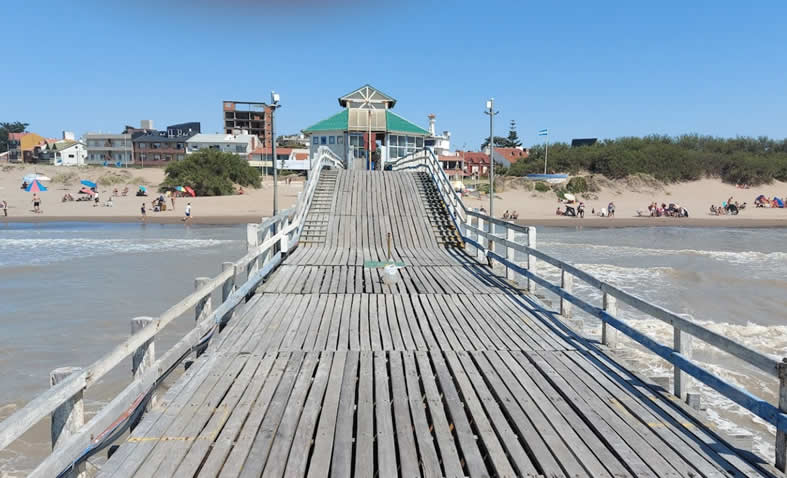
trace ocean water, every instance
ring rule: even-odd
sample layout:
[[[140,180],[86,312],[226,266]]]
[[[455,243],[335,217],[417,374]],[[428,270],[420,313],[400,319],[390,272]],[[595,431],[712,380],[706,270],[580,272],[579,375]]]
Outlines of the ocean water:
[[[130,335],[130,319],[139,316],[156,316],[193,291],[195,277],[217,275],[224,261],[234,261],[246,253],[245,228],[241,226],[222,226],[131,224],[44,223],[0,225],[0,331],[0,419],[5,418],[48,387],[49,372],[60,366],[88,366]],[[6,450],[0,452],[0,476],[23,476],[49,452],[49,423],[41,423]],[[130,362],[125,361],[85,394],[86,413],[92,413],[130,381]],[[162,331],[157,342],[157,351],[165,350],[194,326],[194,313],[187,313]]]
[[[539,228],[537,235],[538,248],[628,292],[684,316],[720,334],[745,344],[778,360],[787,356],[787,243],[787,228],[762,229],[654,227],[650,228],[586,229]],[[699,382],[692,381],[688,391],[700,391],[708,419],[720,429],[732,433],[752,433],[755,452],[773,462],[776,429]],[[694,359],[711,371],[773,404],[777,404],[778,380],[741,361],[695,338],[693,344]],[[620,334],[620,352],[635,370],[646,376],[672,376],[672,366]],[[672,327],[657,319],[651,318],[618,301],[619,317],[661,344],[672,346]],[[601,293],[575,279],[574,294],[601,307]],[[592,337],[600,336],[600,322],[574,307],[574,317],[585,319],[585,334]],[[554,283],[559,283],[559,270],[542,263],[540,273]],[[540,289],[556,308],[559,303],[557,297]]]
[[[88,365],[128,337],[131,317],[157,315],[193,290],[193,277],[215,275],[224,261],[237,260],[245,251],[245,229],[241,226],[194,226],[172,225],[54,223],[0,225],[0,402],[0,420],[47,388],[49,372],[56,367]],[[787,355],[787,229],[657,228],[593,229],[538,228],[539,248],[649,301],[661,305],[778,359]],[[754,434],[755,451],[772,461],[775,430],[714,392],[695,383],[689,388],[701,392],[708,418],[721,429],[732,432],[747,430]],[[733,358],[695,340],[693,357],[715,373],[774,403],[776,399],[776,380]],[[49,450],[49,424],[42,423],[0,454],[0,476],[24,476]],[[632,342],[621,338],[620,352],[634,369],[647,376],[671,375],[671,367]],[[130,364],[123,364],[88,391],[85,402],[89,414],[129,382]],[[619,316],[661,343],[671,344],[672,327],[643,315],[619,303]],[[164,351],[193,326],[193,314],[187,314],[162,332],[157,348]],[[575,294],[600,305],[601,295],[575,280]],[[599,321],[585,316],[585,333],[598,335]],[[560,279],[556,268],[542,267],[543,276],[556,282]]]

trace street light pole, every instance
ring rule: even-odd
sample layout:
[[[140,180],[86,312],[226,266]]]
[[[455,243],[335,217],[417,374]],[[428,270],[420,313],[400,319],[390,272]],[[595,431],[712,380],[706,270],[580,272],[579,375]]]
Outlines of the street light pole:
[[[276,109],[280,107],[279,103],[280,95],[272,91],[271,94],[271,146],[273,170],[274,191],[273,206],[273,216],[278,215],[278,180],[276,154],[276,144],[274,124],[274,118]]]
[[[493,211],[494,189],[494,161],[493,157],[494,147],[493,124],[493,119],[499,112],[494,111],[494,99],[492,98],[487,101],[485,114],[489,115],[490,121],[489,149],[490,167],[490,172],[489,177],[490,179],[489,196],[490,201],[489,216],[494,218]]]

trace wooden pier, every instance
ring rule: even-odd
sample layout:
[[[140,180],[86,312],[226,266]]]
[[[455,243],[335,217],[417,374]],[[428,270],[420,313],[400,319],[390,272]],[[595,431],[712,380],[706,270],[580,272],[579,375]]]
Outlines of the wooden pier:
[[[345,477],[480,476],[724,476],[772,476],[769,471],[733,450],[683,407],[634,376],[600,348],[575,335],[503,278],[496,276],[461,249],[442,247],[432,226],[441,218],[420,198],[430,181],[420,173],[339,171],[336,178],[324,229],[323,243],[306,244],[294,251],[223,331],[102,468],[99,476]],[[388,232],[393,236],[392,259],[406,263],[397,285],[383,285],[379,268],[364,267],[364,262],[386,260]]]
[[[387,172],[323,170],[320,163],[295,211],[249,228],[249,254],[238,263],[227,263],[218,277],[198,282],[195,293],[158,319],[137,320],[137,334],[109,357],[73,375],[0,427],[0,447],[22,434],[25,424],[52,410],[70,415],[63,407],[90,385],[92,378],[135,350],[135,382],[86,425],[75,427],[33,476],[54,476],[88,444],[99,442],[95,431],[104,430],[133,397],[143,394],[135,409],[149,409],[97,472],[99,477],[416,477],[466,476],[625,477],[783,477],[784,404],[770,405],[731,387],[728,395],[778,426],[776,467],[746,450],[738,449],[683,401],[688,375],[726,390],[693,366],[685,337],[692,334],[774,374],[783,374],[787,366],[639,300],[537,250],[534,230],[509,224],[501,237],[488,227],[501,221],[466,211],[433,164],[422,159]],[[612,350],[617,329],[636,339],[676,366],[674,394],[630,372]],[[672,323],[676,330],[675,349],[652,345],[614,317],[616,298]],[[183,342],[157,361],[148,348],[159,326],[196,304],[197,328]],[[603,319],[603,341],[589,341],[566,324],[574,305]],[[161,376],[191,351],[201,352],[174,385],[149,402]],[[604,290],[603,307],[592,307],[571,294],[574,277]],[[562,269],[561,285],[551,285],[537,275],[536,260]],[[538,285],[559,294],[561,307],[554,311],[531,293]],[[395,283],[384,283],[380,262],[404,263]],[[215,310],[210,305],[210,292],[221,289],[223,303]],[[513,262],[514,249],[527,253],[526,265]],[[524,245],[514,240],[517,233],[528,235]],[[500,274],[488,261],[506,266]],[[73,465],[63,477],[83,470]],[[780,391],[787,395],[784,376]]]

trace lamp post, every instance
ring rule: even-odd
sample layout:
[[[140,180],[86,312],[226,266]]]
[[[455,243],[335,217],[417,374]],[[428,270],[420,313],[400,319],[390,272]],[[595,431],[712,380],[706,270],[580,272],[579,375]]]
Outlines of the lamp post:
[[[279,103],[280,97],[278,93],[272,91],[271,94],[271,146],[273,170],[274,191],[273,206],[273,216],[278,215],[278,180],[276,156],[276,144],[274,124],[274,117],[276,109],[281,106]]]
[[[494,147],[493,124],[493,119],[499,112],[494,111],[494,99],[492,98],[486,102],[486,109],[485,114],[489,115],[490,121],[489,146],[490,170],[489,179],[490,177],[489,198],[490,202],[489,213],[489,217],[494,217],[493,212],[494,186],[494,161],[493,157]]]

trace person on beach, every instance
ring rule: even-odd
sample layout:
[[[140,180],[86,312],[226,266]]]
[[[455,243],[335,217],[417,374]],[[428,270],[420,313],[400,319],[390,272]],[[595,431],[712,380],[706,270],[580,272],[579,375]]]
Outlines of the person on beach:
[[[190,221],[191,215],[191,206],[190,202],[188,202],[184,212],[185,214],[184,218],[183,219],[184,223],[186,223]]]
[[[34,193],[32,201],[33,205],[33,212],[36,213],[40,213],[40,202],[41,204],[40,197],[36,194],[38,193]]]
[[[175,204],[176,194],[173,192],[171,196],[170,195],[171,204],[173,212],[175,211]]]
[[[0,202],[0,207],[2,207],[4,214],[5,217],[9,216],[8,215],[8,205],[6,200],[3,200],[1,204]]]
[[[141,220],[144,222],[146,218],[146,207],[144,201],[141,206]]]
[[[608,217],[614,217],[615,210],[615,206],[613,202],[610,202],[607,208]]]
[[[95,207],[99,206],[100,201],[99,194],[98,192],[95,192],[94,199],[94,207]]]

